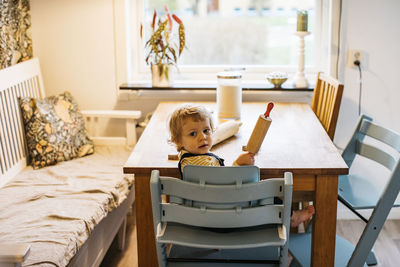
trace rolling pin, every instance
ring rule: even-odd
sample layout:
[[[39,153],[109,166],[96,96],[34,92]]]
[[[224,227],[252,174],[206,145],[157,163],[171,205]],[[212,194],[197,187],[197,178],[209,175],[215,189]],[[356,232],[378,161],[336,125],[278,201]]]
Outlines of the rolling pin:
[[[272,102],[268,102],[267,109],[265,113],[260,115],[255,126],[246,146],[242,148],[245,151],[256,154],[259,150],[267,133],[269,128],[272,121],[270,117],[270,113],[274,105]]]
[[[213,134],[212,137],[213,142],[213,146],[223,141],[236,134],[239,130],[239,128],[242,124],[243,123],[239,121],[235,121],[231,120],[223,123],[217,126],[217,128]]]

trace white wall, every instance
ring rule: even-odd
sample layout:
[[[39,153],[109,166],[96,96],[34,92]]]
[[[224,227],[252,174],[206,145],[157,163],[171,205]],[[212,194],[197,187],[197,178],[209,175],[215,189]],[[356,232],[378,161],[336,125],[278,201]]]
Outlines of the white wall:
[[[117,98],[115,76],[114,37],[113,22],[113,1],[107,0],[71,0],[67,1],[59,0],[30,0],[31,9],[33,47],[34,56],[38,57],[40,61],[47,95],[56,94],[68,89],[76,97],[81,107],[85,109],[113,108]]]
[[[400,74],[400,51],[399,47],[400,39],[400,17],[398,13],[400,9],[400,1],[396,0],[375,1],[371,0],[354,0],[350,1],[343,1],[343,7],[341,45],[341,57],[339,79],[343,81],[345,85],[335,139],[336,143],[341,147],[345,146],[347,139],[351,134],[351,128],[358,118],[359,70],[345,66],[347,49],[356,49],[363,51],[362,68],[362,112],[373,117],[375,121],[400,133],[400,107],[399,102],[400,96],[399,83],[398,79]]]
[[[118,86],[124,79],[125,61],[116,55],[117,49],[125,49],[120,47],[124,41],[123,37],[124,27],[119,25],[124,21],[123,0],[35,0],[30,2],[31,8],[33,51],[34,56],[39,58],[44,79],[46,95],[54,95],[69,90],[76,99],[81,109],[115,109],[118,97]],[[107,135],[123,135],[124,131],[123,121],[110,121],[106,120],[103,132]]]

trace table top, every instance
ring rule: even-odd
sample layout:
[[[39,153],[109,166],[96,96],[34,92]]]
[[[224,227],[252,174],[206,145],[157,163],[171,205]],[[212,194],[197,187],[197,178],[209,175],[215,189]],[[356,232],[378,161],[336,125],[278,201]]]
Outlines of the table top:
[[[259,167],[261,174],[274,175],[280,175],[286,171],[290,171],[294,174],[329,175],[339,175],[348,173],[348,168],[346,164],[308,104],[304,103],[276,103],[270,115],[272,123],[261,147],[255,159],[255,165]],[[150,174],[152,170],[156,169],[160,170],[161,175],[166,175],[179,177],[176,160],[168,160],[168,155],[177,153],[175,147],[168,143],[168,135],[167,120],[172,111],[184,102],[161,102],[154,113],[149,123],[140,138],[124,167],[124,173]],[[255,125],[259,115],[265,113],[267,102],[248,103],[244,102],[242,106],[241,117],[242,125],[238,133],[234,136],[213,147],[211,151],[224,159],[227,166],[232,164],[239,154],[243,153],[242,146],[246,145]],[[195,102],[209,108],[216,117],[216,103],[208,102]],[[223,121],[214,119],[217,124]]]

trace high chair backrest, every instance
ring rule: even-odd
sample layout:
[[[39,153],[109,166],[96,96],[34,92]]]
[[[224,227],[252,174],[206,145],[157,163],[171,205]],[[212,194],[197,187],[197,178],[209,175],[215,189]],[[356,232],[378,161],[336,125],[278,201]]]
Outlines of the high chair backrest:
[[[373,123],[371,118],[363,114],[360,118],[354,133],[351,139],[344,150],[342,156],[349,167],[351,166],[356,155],[358,154],[364,157],[366,157],[379,163],[391,171],[393,171],[398,161],[398,157],[395,157],[379,147],[364,142],[365,137],[368,136],[391,147],[397,152],[398,156],[400,152],[400,135],[388,129]]]
[[[219,167],[211,166],[188,165],[183,168],[183,180],[185,181],[198,183],[203,184],[212,184],[216,185],[221,184],[223,185],[236,184],[252,183],[260,181],[260,171],[258,167],[254,166],[241,166],[240,168],[233,166],[227,166],[223,168]]]
[[[239,168],[231,166],[222,167],[208,166],[188,165],[183,168],[183,175],[182,180],[197,183],[201,185],[216,185],[220,184],[225,185],[232,185],[241,186],[242,184],[259,182],[260,178],[260,172],[258,167],[254,166],[242,166]],[[185,199],[184,201],[185,205],[198,207],[201,206],[206,206],[210,208],[223,208],[244,207],[253,206],[260,201],[240,202],[226,204],[208,203],[201,202]],[[262,201],[266,203],[273,203],[273,198],[269,198]]]
[[[152,190],[160,190],[161,194],[172,196],[199,203],[204,203],[196,208],[191,208],[185,205],[179,205],[168,203],[161,203],[162,210],[160,220],[164,222],[171,221],[191,225],[205,227],[216,227],[229,228],[254,226],[264,224],[285,224],[289,225],[290,216],[290,212],[291,196],[291,187],[288,174],[283,178],[270,179],[257,182],[242,183],[236,174],[239,174],[243,181],[256,181],[256,176],[250,176],[260,172],[258,168],[254,166],[238,167],[216,167],[194,166],[185,166],[184,173],[186,168],[191,173],[195,172],[207,181],[206,175],[210,174],[215,180],[224,180],[228,184],[214,184],[202,183],[191,181],[185,181],[169,177],[161,177],[159,188],[152,184]],[[249,203],[275,197],[279,197],[283,199],[283,204],[274,204],[272,200],[270,205],[251,205],[242,209],[241,203]],[[209,203],[219,205],[217,209],[208,205]],[[220,176],[214,176],[215,172]]]

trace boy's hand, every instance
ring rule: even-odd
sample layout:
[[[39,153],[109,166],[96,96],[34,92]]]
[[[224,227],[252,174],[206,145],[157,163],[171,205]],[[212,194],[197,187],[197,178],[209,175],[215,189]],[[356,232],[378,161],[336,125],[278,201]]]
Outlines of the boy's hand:
[[[236,160],[235,162],[239,165],[254,165],[255,159],[254,160],[255,154],[253,153],[248,152],[248,153],[241,154]]]

